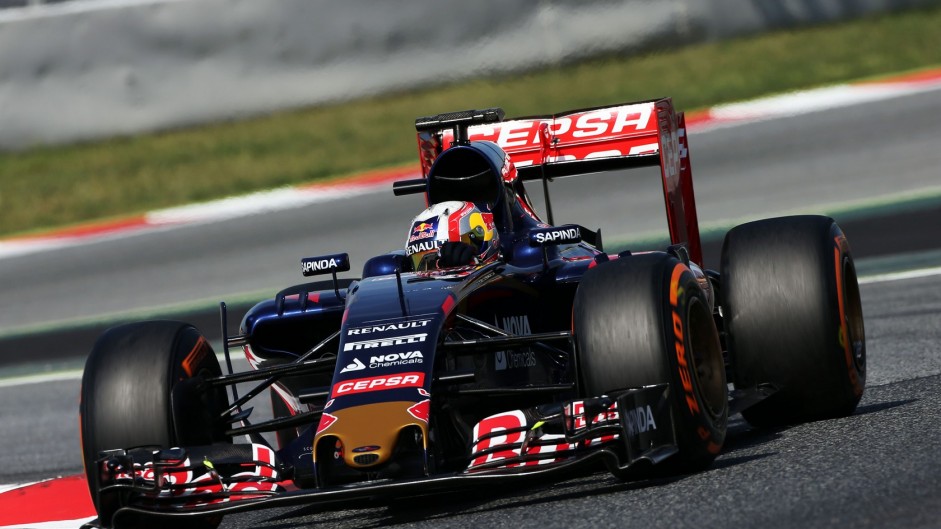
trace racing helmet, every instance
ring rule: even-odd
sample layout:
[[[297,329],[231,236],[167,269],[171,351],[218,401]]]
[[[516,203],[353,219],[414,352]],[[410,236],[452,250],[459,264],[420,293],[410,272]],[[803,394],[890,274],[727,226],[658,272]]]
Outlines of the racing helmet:
[[[463,264],[481,264],[494,260],[499,254],[499,237],[493,221],[493,214],[482,210],[470,202],[456,201],[447,201],[432,205],[418,215],[413,219],[405,247],[405,251],[410,260],[414,271],[422,271],[439,268],[439,251],[445,243],[463,243],[471,246],[474,252],[472,262]]]

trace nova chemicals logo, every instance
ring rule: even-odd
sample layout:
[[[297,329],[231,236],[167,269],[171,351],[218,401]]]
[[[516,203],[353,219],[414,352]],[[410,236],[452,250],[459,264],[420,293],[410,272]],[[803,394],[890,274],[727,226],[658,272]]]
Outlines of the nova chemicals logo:
[[[409,352],[382,354],[370,357],[369,368],[386,367],[408,364],[423,363],[423,354],[419,351],[413,351]]]
[[[353,357],[353,362],[349,364],[339,372],[343,373],[351,371],[356,371],[365,369],[367,367],[358,359]]]
[[[359,358],[353,358],[351,362],[342,369],[340,373],[363,370],[369,368],[389,367],[393,366],[409,364],[423,363],[423,354],[419,351],[407,351],[409,352],[381,354],[371,356],[367,367]]]
[[[497,351],[495,358],[495,370],[500,371],[510,369],[535,367],[537,364],[534,351],[528,349],[516,350]],[[502,322],[495,316],[495,322],[498,327],[512,335],[522,336],[532,334],[531,328],[527,315],[502,317]]]

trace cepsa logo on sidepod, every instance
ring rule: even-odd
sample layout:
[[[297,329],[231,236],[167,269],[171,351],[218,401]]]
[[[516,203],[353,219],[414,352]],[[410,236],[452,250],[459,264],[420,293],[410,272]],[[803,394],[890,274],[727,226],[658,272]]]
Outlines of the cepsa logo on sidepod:
[[[424,373],[420,372],[407,372],[393,375],[388,375],[355,379],[345,381],[334,384],[331,397],[336,397],[391,389],[410,388],[419,388],[424,386]]]

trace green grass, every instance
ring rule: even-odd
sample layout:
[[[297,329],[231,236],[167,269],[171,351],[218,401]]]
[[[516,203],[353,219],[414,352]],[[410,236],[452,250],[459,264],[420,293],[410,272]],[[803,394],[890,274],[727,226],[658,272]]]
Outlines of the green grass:
[[[417,162],[413,123],[416,116],[474,107],[503,106],[508,116],[551,113],[576,108],[672,95],[678,108],[687,110],[779,92],[834,83],[941,64],[941,9],[933,8],[841,24],[688,47],[635,57],[610,56],[582,63],[564,65],[519,76],[486,79],[343,104],[280,113],[256,119],[65,147],[43,148],[0,155],[0,235],[24,233],[259,190],[339,176],[359,171]]]

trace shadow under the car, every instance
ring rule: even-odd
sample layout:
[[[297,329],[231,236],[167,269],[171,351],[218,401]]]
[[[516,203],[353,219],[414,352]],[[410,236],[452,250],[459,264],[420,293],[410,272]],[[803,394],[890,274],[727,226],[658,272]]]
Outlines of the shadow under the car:
[[[907,405],[918,401],[920,399],[906,399],[902,400],[869,404],[857,407],[854,415],[864,415],[883,411]]]
[[[299,519],[315,516],[329,518],[334,523],[345,520],[362,527],[383,526],[417,522],[463,514],[499,511],[507,508],[534,507],[559,501],[611,494],[666,485],[699,475],[730,468],[775,456],[778,452],[770,451],[755,452],[755,448],[779,440],[789,427],[771,428],[754,428],[738,415],[731,419],[722,453],[711,466],[703,471],[669,476],[655,476],[633,481],[620,481],[605,471],[601,465],[560,479],[549,484],[523,487],[516,485],[499,486],[453,493],[432,494],[428,497],[375,502],[366,509],[354,508],[348,511],[331,513],[331,509],[315,506],[298,508],[279,514],[260,526],[269,529],[284,529],[296,527]],[[855,415],[866,415],[910,404],[917,398],[858,406]]]
[[[446,518],[458,514],[477,513],[544,504],[562,500],[614,493],[670,483],[684,476],[621,482],[599,467],[595,471],[548,484],[522,487],[518,485],[494,486],[449,493],[432,494],[421,498],[399,498],[393,501],[382,501],[374,503],[369,509],[357,509],[333,515],[331,522],[335,523],[340,520],[354,521],[358,527],[384,526]],[[295,509],[272,517],[269,523],[257,525],[266,529],[284,529],[297,527],[298,519],[314,516],[328,516],[328,508],[312,506]]]

